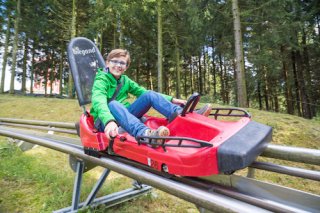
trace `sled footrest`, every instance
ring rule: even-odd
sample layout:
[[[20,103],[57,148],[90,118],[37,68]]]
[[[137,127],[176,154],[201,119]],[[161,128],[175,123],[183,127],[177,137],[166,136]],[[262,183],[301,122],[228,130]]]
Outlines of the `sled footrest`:
[[[214,119],[217,120],[219,116],[220,117],[246,117],[251,118],[251,116],[246,110],[239,108],[212,108],[212,110],[210,110],[214,113],[210,113],[210,116],[214,116]]]
[[[138,144],[140,145],[142,144],[146,144],[151,146],[155,148],[160,146],[161,147],[162,147],[164,151],[166,151],[166,147],[173,147],[192,148],[196,148],[211,147],[214,145],[205,141],[192,138],[184,137],[177,137],[169,136],[165,137],[147,136],[138,136],[137,139]],[[169,144],[165,142],[169,140],[171,141],[175,141],[178,143],[174,144],[171,143]],[[186,141],[191,142],[193,142],[193,144],[187,143],[189,144],[185,144]]]

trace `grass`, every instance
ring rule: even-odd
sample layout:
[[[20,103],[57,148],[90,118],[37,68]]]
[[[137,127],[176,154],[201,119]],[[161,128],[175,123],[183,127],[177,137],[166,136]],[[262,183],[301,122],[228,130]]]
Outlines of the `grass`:
[[[35,148],[26,152],[22,152],[10,143],[7,138],[0,137],[0,212],[51,212],[71,205],[73,185],[75,175],[69,166],[68,155],[42,147]],[[82,111],[78,104],[77,100],[20,96],[0,95],[0,117],[67,122],[74,122],[78,120]],[[261,111],[253,109],[247,109],[253,116],[253,120],[273,127],[273,139],[272,143],[293,146],[320,149],[320,120],[307,120],[299,117],[284,114]],[[95,209],[87,209],[82,212],[191,212],[198,212],[197,208],[192,204],[170,195],[159,190],[155,189],[152,193],[109,209],[104,209],[103,206]],[[320,194],[319,182],[256,170],[257,179],[299,189],[316,194]],[[116,173],[112,172],[97,196],[101,196],[130,187],[132,180]],[[104,168],[98,167],[84,174],[82,188],[81,201],[85,200]],[[320,166],[307,165],[296,163],[289,163],[291,165],[320,171]],[[288,163],[274,159],[260,158],[264,161],[278,163]],[[245,175],[247,170],[245,169],[236,173]]]

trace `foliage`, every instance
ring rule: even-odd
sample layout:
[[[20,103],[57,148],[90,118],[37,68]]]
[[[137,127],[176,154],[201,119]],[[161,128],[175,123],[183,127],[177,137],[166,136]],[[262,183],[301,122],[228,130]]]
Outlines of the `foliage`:
[[[319,113],[320,90],[318,86],[320,82],[319,65],[320,19],[319,2],[314,0],[304,1],[293,0],[273,1],[249,1],[239,1],[241,28],[243,35],[243,42],[248,100],[249,106],[270,111],[283,112],[313,119]],[[211,96],[212,100],[226,104],[237,105],[237,85],[235,77],[235,50],[231,1],[211,1],[203,0],[197,1],[167,0],[162,2],[163,83],[164,93],[180,96],[185,98],[195,91],[207,96]],[[103,0],[76,0],[76,36],[83,36],[95,41],[103,55],[112,49],[120,47],[128,49],[131,53],[133,61],[127,74],[147,88],[157,90],[159,85],[157,75],[158,54],[157,1],[153,0],[134,1],[124,0],[119,1]],[[19,25],[18,50],[16,54],[9,51],[7,60],[3,59],[3,63],[11,66],[15,54],[17,58],[16,75],[22,82],[29,78],[35,84],[43,79],[43,88],[58,80],[62,83],[60,96],[68,92],[69,70],[66,53],[66,46],[71,37],[72,21],[72,1],[53,0],[35,1],[21,1],[21,17]],[[14,17],[16,6],[16,0],[0,1],[0,20],[3,25],[0,36],[5,37],[7,26],[11,29],[8,41],[0,40],[12,47],[14,33],[13,24],[8,25],[8,16]],[[25,91],[32,94],[32,86]],[[45,90],[47,95],[52,95],[50,91]],[[20,88],[23,93],[26,88]]]

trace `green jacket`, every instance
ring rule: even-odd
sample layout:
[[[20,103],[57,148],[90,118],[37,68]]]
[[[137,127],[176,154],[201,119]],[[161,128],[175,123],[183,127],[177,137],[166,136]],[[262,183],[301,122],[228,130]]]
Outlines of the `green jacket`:
[[[92,105],[90,113],[94,118],[95,122],[98,117],[105,125],[111,120],[115,121],[115,119],[111,113],[108,106],[108,102],[112,97],[116,90],[119,81],[122,81],[122,86],[115,100],[121,103],[127,107],[131,105],[128,101],[129,93],[137,97],[138,97],[147,91],[145,88],[139,85],[128,77],[127,75],[122,75],[119,80],[115,79],[113,75],[104,71],[101,68],[96,75],[93,86],[92,91],[92,99],[91,97]],[[167,100],[171,101],[173,97],[166,95],[162,94]]]

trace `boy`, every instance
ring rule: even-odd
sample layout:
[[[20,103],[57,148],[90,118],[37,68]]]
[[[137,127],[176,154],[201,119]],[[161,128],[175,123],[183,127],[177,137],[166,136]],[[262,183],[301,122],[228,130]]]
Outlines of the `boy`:
[[[186,104],[186,101],[181,99],[177,99],[170,96],[147,90],[143,87],[139,85],[123,73],[128,69],[131,61],[129,52],[127,50],[119,49],[113,49],[108,55],[106,59],[106,70],[99,70],[95,78],[95,79],[92,91],[92,107],[90,113],[94,116],[96,129],[97,127],[99,131],[104,131],[108,139],[117,135],[119,130],[118,125],[119,125],[131,135],[135,137],[140,136],[169,136],[170,132],[168,128],[164,126],[161,126],[156,130],[151,129],[145,125],[139,119],[152,107],[171,121],[183,110],[179,105]],[[200,109],[197,113],[208,116],[211,110],[211,105],[207,104],[204,108]],[[137,99],[131,104],[127,101],[129,93],[137,97]]]

